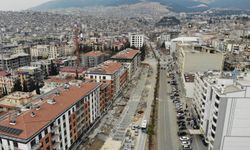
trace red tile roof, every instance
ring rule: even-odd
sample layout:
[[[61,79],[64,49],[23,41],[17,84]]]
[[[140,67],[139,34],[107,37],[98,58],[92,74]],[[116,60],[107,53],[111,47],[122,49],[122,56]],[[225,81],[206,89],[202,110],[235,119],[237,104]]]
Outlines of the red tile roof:
[[[91,51],[82,55],[84,56],[95,57],[99,56],[104,55],[104,53],[100,51]]]
[[[76,72],[76,67],[67,67],[69,66],[61,68],[60,67],[60,72],[74,73]],[[77,71],[78,69],[78,73],[81,73],[87,70],[87,68],[83,67],[78,67]]]
[[[116,59],[132,59],[139,53],[141,52],[138,50],[131,49],[127,49],[125,50],[124,50],[111,57],[111,58]]]
[[[10,134],[0,131],[0,134],[21,139],[26,139],[31,138],[34,134],[39,133],[41,129],[45,127],[52,121],[58,117],[62,113],[81,98],[87,95],[92,91],[98,87],[100,86],[100,84],[93,82],[88,82],[90,83],[85,83],[80,86],[81,87],[75,86],[70,87],[70,89],[64,92],[61,92],[61,94],[53,97],[56,102],[56,104],[52,105],[47,103],[45,99],[40,106],[40,110],[35,110],[35,109],[24,112],[19,116],[17,116],[16,121],[16,125],[10,125],[9,122],[9,118],[0,121],[0,125],[3,126],[23,130],[23,132],[19,135],[14,135]],[[31,112],[33,111],[36,115],[35,117],[31,117]]]
[[[88,74],[113,74],[119,70],[120,68],[121,70],[122,65],[121,63],[113,61],[107,61],[103,63],[97,66],[98,67],[89,68],[86,73],[86,74],[90,73]]]
[[[0,76],[2,77],[9,76],[11,74],[3,70],[0,71]]]

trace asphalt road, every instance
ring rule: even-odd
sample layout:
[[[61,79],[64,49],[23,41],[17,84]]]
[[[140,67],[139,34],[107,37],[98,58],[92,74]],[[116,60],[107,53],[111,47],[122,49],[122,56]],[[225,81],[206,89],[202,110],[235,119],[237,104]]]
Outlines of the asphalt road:
[[[166,70],[161,70],[160,73],[160,78],[159,97],[158,117],[158,132],[157,136],[158,142],[158,150],[178,150],[179,148],[179,146],[177,134],[176,113],[174,110],[174,108],[172,103],[170,100],[169,94],[171,90],[169,84],[166,82],[168,81],[166,77]]]

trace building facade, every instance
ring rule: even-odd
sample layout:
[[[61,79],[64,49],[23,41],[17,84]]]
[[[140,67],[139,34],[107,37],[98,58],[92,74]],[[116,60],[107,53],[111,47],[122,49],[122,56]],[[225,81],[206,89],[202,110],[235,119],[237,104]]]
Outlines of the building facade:
[[[144,36],[145,35],[141,34],[130,33],[129,36],[130,47],[134,47],[133,46],[136,48],[141,48],[143,46],[144,42]]]
[[[31,61],[30,56],[29,54],[23,53],[14,54],[10,53],[2,53],[4,54],[0,54],[0,68],[2,68],[4,70],[13,70],[23,66],[29,66]]]
[[[118,62],[123,63],[126,67],[127,65],[129,79],[130,79],[138,68],[140,64],[141,60],[141,58],[140,51],[138,50],[130,49],[126,49],[122,51],[111,57],[111,60],[114,60]]]
[[[194,108],[200,119],[200,128],[206,139],[209,145],[209,150],[227,150],[240,149],[238,150],[248,149],[250,146],[249,139],[250,141],[250,116],[248,115],[249,111],[250,101],[249,102],[250,94],[250,77],[247,73],[239,74],[235,80],[230,73],[219,75],[220,74],[215,75],[210,72],[209,74],[204,74],[202,75],[196,74]]]
[[[92,51],[87,53],[86,53],[82,55],[81,56],[81,65],[84,67],[95,67],[99,64],[103,62],[104,62],[105,58],[105,54],[100,51]]]
[[[43,101],[39,100],[32,107],[25,111],[21,112],[20,111],[15,114],[0,121],[0,149],[7,150],[11,150],[18,149],[23,150],[48,149],[67,150],[71,148],[79,139],[85,136],[92,126],[95,121],[100,117],[99,105],[100,95],[100,84],[92,82],[88,82],[90,83],[85,83],[78,86],[73,86],[65,85],[64,89],[59,90],[53,95],[49,98],[43,99]]]
[[[101,64],[96,67],[88,69],[85,74],[85,80],[90,80],[96,82],[106,83],[109,84],[110,89],[112,97],[113,98],[117,96],[122,90],[125,86],[127,82],[128,78],[128,74],[127,70],[121,63],[112,61],[107,61]]]

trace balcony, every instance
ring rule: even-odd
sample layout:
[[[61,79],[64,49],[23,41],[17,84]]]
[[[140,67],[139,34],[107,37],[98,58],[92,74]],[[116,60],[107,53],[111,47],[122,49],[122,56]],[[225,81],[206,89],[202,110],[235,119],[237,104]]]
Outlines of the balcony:
[[[53,145],[53,149],[56,150],[60,150],[60,143],[59,142],[55,142]]]
[[[52,141],[59,142],[60,141],[59,136],[59,134],[54,134],[52,137]]]
[[[31,149],[36,150],[41,148],[42,144],[39,142],[40,143],[36,143],[33,147],[32,145]]]

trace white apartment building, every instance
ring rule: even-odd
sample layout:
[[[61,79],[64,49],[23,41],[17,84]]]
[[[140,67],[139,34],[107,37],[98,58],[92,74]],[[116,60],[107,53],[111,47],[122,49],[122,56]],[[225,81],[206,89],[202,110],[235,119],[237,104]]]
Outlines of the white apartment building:
[[[144,36],[145,35],[141,34],[130,33],[129,36],[129,40],[131,48],[133,46],[137,48],[141,48],[143,46],[144,42]]]
[[[246,74],[238,75],[237,80],[232,79],[231,73],[224,73],[221,75],[218,73],[208,72],[203,74],[197,73],[195,77],[194,101],[194,109],[197,114],[199,119],[200,129],[204,135],[209,145],[209,150],[244,150],[249,149],[250,145],[250,108],[250,75]]]

